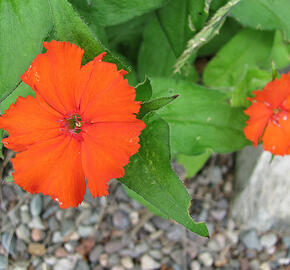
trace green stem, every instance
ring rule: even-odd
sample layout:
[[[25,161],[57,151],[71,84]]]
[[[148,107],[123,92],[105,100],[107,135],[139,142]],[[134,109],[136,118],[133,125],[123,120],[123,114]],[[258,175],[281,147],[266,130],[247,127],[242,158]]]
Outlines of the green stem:
[[[218,10],[215,14],[209,21],[205,27],[191,39],[188,41],[186,49],[178,59],[174,67],[175,68],[174,73],[180,73],[182,68],[196,51],[206,43],[212,39],[215,35],[219,33],[219,30],[223,24],[225,20],[225,19],[232,8],[240,2],[240,0],[230,0],[230,1]]]

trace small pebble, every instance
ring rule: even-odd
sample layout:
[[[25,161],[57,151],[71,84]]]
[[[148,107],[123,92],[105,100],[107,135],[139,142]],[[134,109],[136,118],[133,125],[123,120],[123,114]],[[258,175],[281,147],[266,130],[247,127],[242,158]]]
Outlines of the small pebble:
[[[46,253],[46,249],[44,245],[42,244],[34,243],[30,243],[28,247],[28,250],[29,254],[38,256],[42,256]]]
[[[201,253],[198,257],[199,261],[205,266],[208,267],[212,266],[213,262],[213,260],[212,255],[208,252],[205,252]]]
[[[42,240],[43,239],[45,234],[42,230],[36,229],[32,229],[31,236],[31,237],[34,242],[38,242]]]
[[[8,262],[6,257],[5,256],[0,254],[0,270],[3,270],[7,268],[7,266]]]
[[[42,211],[43,200],[41,195],[39,194],[35,194],[37,195],[34,195],[30,203],[30,209],[31,215],[35,217],[35,216],[39,216]]]
[[[21,224],[21,225],[17,227],[16,232],[16,236],[20,239],[25,241],[26,242],[30,242],[30,232],[28,228],[23,224]]]
[[[190,269],[193,270],[200,270],[201,268],[201,267],[198,261],[192,261],[190,265]]]
[[[134,267],[133,261],[132,261],[131,257],[127,256],[123,257],[121,260],[121,264],[127,269],[133,269]]]
[[[148,255],[143,255],[141,258],[141,266],[142,270],[150,270],[159,269],[160,267],[160,263],[157,262],[152,258]]]
[[[113,216],[113,226],[118,229],[125,230],[129,228],[130,226],[130,221],[128,217],[128,214],[123,211],[116,211]]]
[[[262,249],[262,246],[258,237],[256,230],[248,230],[246,231],[245,231],[240,234],[240,238],[243,244],[249,249],[253,249],[259,251],[263,250]]]
[[[108,261],[109,257],[108,259],[108,254],[101,254],[99,258],[99,262],[101,266],[106,267],[108,266]]]
[[[98,246],[94,247],[92,251],[91,251],[89,256],[89,260],[94,263],[97,262],[100,256],[103,251],[103,250],[102,246]]]
[[[269,234],[264,234],[261,238],[260,240],[263,247],[267,249],[268,249],[274,246],[276,243],[278,239],[277,235],[273,233],[267,233]]]

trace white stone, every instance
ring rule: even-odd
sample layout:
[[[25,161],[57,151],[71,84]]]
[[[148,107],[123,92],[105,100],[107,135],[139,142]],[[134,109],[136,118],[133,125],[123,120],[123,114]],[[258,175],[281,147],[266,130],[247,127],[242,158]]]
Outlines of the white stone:
[[[121,261],[122,265],[127,269],[133,269],[134,265],[132,260],[131,257],[127,256],[126,256],[122,258]]]
[[[289,209],[290,201],[290,178],[289,174],[290,162],[290,156],[275,156],[271,163],[272,154],[268,152],[263,151],[261,147],[255,148],[251,147],[247,147],[238,154],[236,162],[237,166],[236,170],[234,200],[231,214],[236,222],[250,228],[255,228],[257,231],[262,232],[272,229],[281,233],[290,233],[290,213]]]
[[[278,239],[278,237],[273,233],[269,233],[264,235],[263,235],[260,240],[263,247],[267,248],[268,249],[274,246],[276,243]]]
[[[210,253],[208,252],[203,252],[205,253],[201,253],[198,257],[199,261],[205,266],[208,267],[212,266],[213,262],[213,259]]]
[[[156,262],[154,259],[147,255],[143,255],[141,258],[141,266],[142,270],[150,270],[159,269],[160,267],[160,263]]]

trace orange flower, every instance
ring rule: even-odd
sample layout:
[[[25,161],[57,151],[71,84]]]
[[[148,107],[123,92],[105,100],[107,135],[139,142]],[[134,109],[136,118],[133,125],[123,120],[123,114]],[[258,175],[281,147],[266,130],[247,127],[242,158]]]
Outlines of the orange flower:
[[[86,189],[85,177],[86,177],[89,190],[94,197],[108,195],[107,184],[110,179],[124,176],[124,166],[129,163],[129,158],[137,152],[140,147],[138,143],[141,130],[145,128],[145,124],[136,118],[141,103],[135,101],[135,89],[129,86],[127,81],[122,77],[127,73],[122,70],[118,71],[115,64],[101,61],[105,53],[100,54],[92,61],[81,67],[81,62],[84,51],[80,48],[67,42],[50,41],[42,43],[48,52],[37,56],[30,67],[21,77],[22,81],[29,85],[35,92],[36,98],[29,96],[25,98],[19,97],[15,104],[11,106],[0,119],[0,126],[8,131],[10,136],[2,141],[7,147],[17,152],[16,157],[12,161],[14,168],[13,178],[15,183],[31,193],[42,193],[50,196],[59,203],[62,208],[74,207],[82,202]]]
[[[286,155],[290,154],[290,77],[290,73],[288,74],[283,74],[280,80],[276,79],[273,81],[268,83],[262,91],[260,90],[252,92],[257,96],[252,98],[248,98],[252,103],[252,105],[244,111],[250,118],[246,123],[247,125],[244,129],[244,131],[246,138],[253,142],[254,146],[257,146],[258,142],[262,141],[264,149],[276,155]]]

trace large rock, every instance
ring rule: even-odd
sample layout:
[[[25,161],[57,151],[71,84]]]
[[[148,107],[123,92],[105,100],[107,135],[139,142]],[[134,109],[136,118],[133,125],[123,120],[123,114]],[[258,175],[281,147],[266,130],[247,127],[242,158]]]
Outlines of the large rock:
[[[289,208],[290,204],[290,156],[276,156],[271,162],[272,154],[264,151],[261,147],[256,148],[252,147],[247,147],[238,153],[236,161],[236,169],[234,191],[234,199],[231,213],[233,218],[239,223],[251,228],[256,228],[258,231],[263,232],[270,229],[274,229],[279,232],[284,233],[290,232],[290,212]]]

